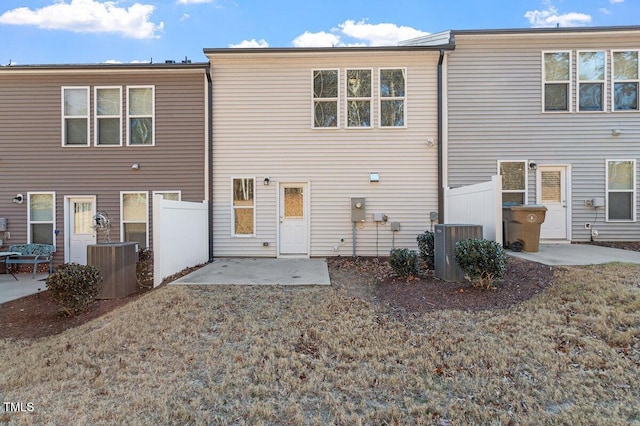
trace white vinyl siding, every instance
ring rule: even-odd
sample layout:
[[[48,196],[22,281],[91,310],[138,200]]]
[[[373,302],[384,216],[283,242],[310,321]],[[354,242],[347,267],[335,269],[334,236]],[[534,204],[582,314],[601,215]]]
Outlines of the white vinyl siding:
[[[606,111],[606,78],[607,72],[605,51],[577,51],[577,103],[578,111],[582,111],[599,112]]]
[[[366,201],[366,222],[356,224],[356,253],[360,256],[388,255],[394,241],[397,248],[406,247],[417,249],[416,236],[430,226],[429,213],[437,210],[437,149],[426,144],[428,138],[437,139],[437,70],[438,52],[420,51],[384,51],[298,52],[237,54],[237,50],[229,53],[210,54],[212,73],[216,83],[213,89],[214,108],[213,115],[213,250],[216,256],[239,256],[276,257],[278,245],[279,207],[279,188],[288,183],[308,182],[310,256],[352,256],[352,232],[350,197],[364,197]],[[313,85],[312,70],[322,69],[330,64],[344,78],[347,69],[373,69],[373,100],[375,112],[372,128],[347,128],[345,123],[340,130],[320,131],[309,124],[313,114]],[[401,131],[396,128],[378,128],[378,69],[398,69],[399,65],[406,67],[407,85],[412,91],[405,118],[412,126]],[[232,178],[255,177],[255,238],[233,237]],[[388,215],[388,222],[375,225],[373,211]],[[345,82],[340,80],[340,110],[345,106]],[[379,172],[380,182],[370,183],[370,172]],[[391,222],[400,222],[401,230],[394,233],[390,230]],[[269,185],[262,184],[267,176],[271,179]],[[378,248],[376,252],[376,230],[378,234]]]
[[[606,221],[636,221],[636,160],[606,160]]]
[[[149,211],[148,192],[126,191],[122,191],[120,196],[121,198],[121,209],[120,213],[121,221],[121,240],[127,242],[135,242],[139,243],[141,249],[149,246]]]
[[[62,146],[89,146],[89,87],[62,87]]]
[[[155,145],[155,86],[127,86],[127,145],[134,146],[144,146]]]
[[[27,230],[29,243],[37,243],[55,245],[55,227],[56,219],[55,215],[56,209],[55,196],[55,192],[29,192],[27,195],[27,205],[28,203],[27,218],[28,228]]]
[[[119,85],[115,87],[94,87],[94,142],[96,146],[122,146],[122,89]]]
[[[611,89],[612,95],[612,111],[638,111],[640,107],[638,97],[640,87],[639,50],[619,51],[614,50],[611,55],[612,73],[612,85]]]

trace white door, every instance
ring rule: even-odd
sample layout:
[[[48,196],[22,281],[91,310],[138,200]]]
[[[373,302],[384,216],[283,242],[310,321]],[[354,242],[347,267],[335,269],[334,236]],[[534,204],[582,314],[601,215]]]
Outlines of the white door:
[[[80,264],[86,264],[87,260],[87,245],[96,244],[96,234],[93,226],[93,217],[96,213],[95,204],[95,197],[74,197],[68,199],[68,219],[67,230],[68,240],[67,251],[68,253],[66,257],[68,262],[72,262]]]
[[[567,206],[566,197],[567,191],[566,166],[539,166],[537,173],[537,203],[544,205],[547,209],[545,220],[540,229],[540,239],[567,240]]]
[[[308,236],[309,226],[308,185],[305,183],[282,183],[280,186],[279,227],[279,254],[285,256],[308,256],[309,252]]]

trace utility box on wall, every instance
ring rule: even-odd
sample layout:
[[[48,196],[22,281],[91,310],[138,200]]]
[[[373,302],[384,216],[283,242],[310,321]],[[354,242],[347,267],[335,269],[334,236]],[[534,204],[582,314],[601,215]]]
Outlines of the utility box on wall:
[[[353,197],[355,198],[351,198],[351,222],[365,222],[365,198],[357,197]]]
[[[471,239],[479,239],[483,237],[483,230],[481,225],[455,224],[436,224],[434,236],[434,272],[436,277],[448,281],[453,281],[458,282],[464,280],[464,272],[458,265],[455,259],[455,250],[456,242]]]

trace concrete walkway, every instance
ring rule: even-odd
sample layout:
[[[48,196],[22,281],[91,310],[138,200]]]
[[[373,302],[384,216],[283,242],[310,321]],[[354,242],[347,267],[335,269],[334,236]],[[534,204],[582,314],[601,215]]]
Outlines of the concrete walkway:
[[[551,266],[568,265],[584,265],[601,264],[613,262],[620,262],[640,264],[640,252],[617,249],[586,244],[539,244],[539,252],[533,253],[506,251],[509,255],[520,258]]]
[[[284,259],[262,258],[216,258],[213,262],[171,283],[170,285],[296,285],[330,285],[330,281],[326,259]]]
[[[47,273],[37,273],[35,279],[32,279],[32,274],[29,272],[14,275],[18,278],[17,282],[11,274],[0,274],[0,304],[17,299],[46,290],[46,282],[44,281],[48,275]]]

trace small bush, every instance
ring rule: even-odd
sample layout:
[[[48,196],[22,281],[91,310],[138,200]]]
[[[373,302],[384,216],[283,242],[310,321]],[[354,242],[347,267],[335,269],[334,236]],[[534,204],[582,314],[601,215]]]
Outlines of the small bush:
[[[501,279],[504,274],[506,268],[507,256],[503,248],[496,242],[483,239],[471,239],[467,240],[456,242],[455,253],[456,261],[474,286],[479,287],[490,288],[496,281]]]
[[[48,276],[46,280],[46,285],[50,295],[53,300],[62,306],[62,307],[68,315],[77,315],[83,312],[95,299],[99,292],[102,277],[99,271],[95,266],[89,265],[82,265],[75,263],[68,263],[59,266],[54,273]]]
[[[139,250],[138,256],[138,261],[136,265],[136,272],[137,282],[139,286],[145,288],[149,288],[153,287],[153,253],[150,249],[147,248]]]
[[[402,249],[393,249],[390,253],[390,265],[395,273],[403,278],[411,278],[417,276],[418,272],[418,259],[415,251],[404,248]]]
[[[422,234],[418,235],[416,239],[418,244],[420,254],[420,258],[425,262],[425,265],[428,270],[434,270],[434,232],[426,231]]]

